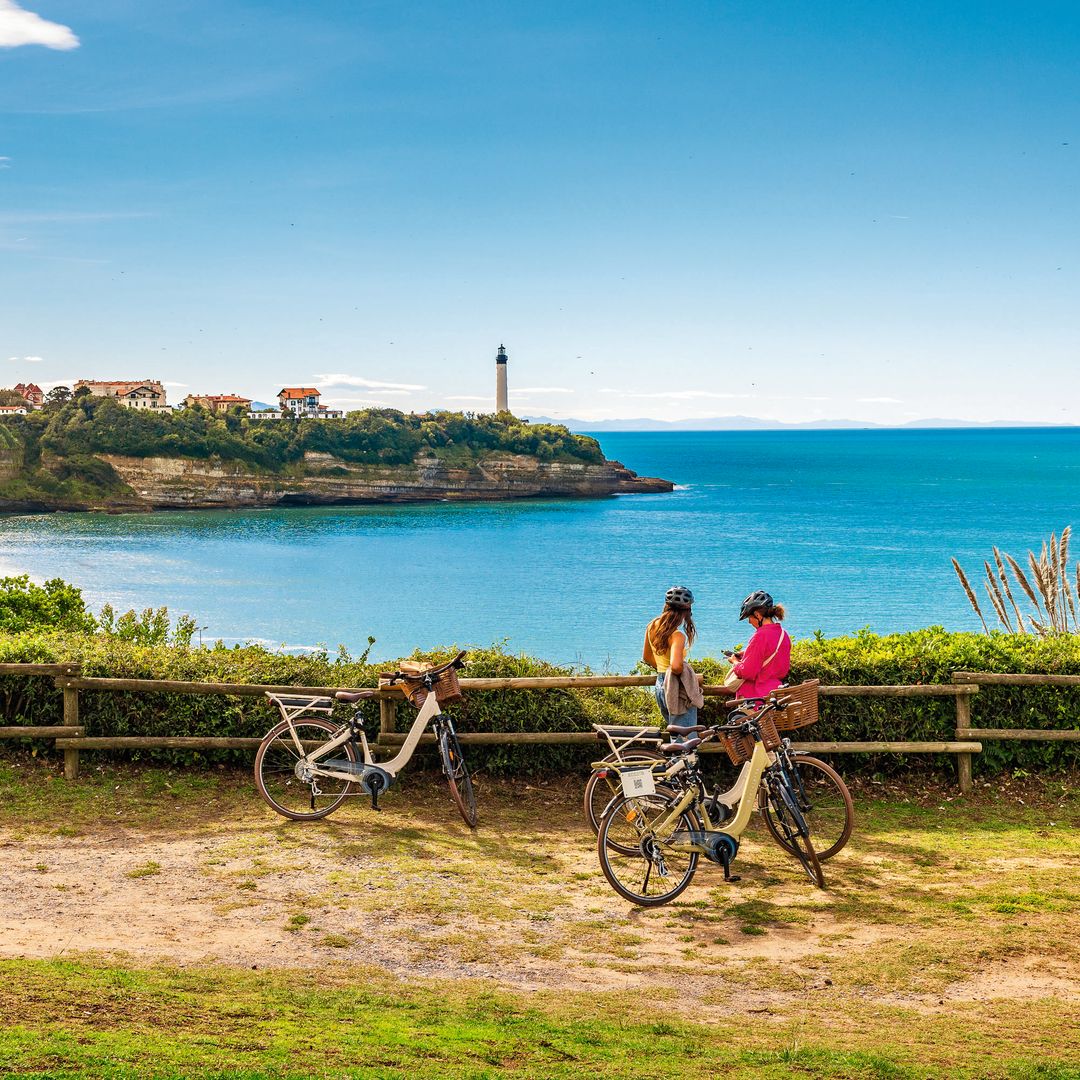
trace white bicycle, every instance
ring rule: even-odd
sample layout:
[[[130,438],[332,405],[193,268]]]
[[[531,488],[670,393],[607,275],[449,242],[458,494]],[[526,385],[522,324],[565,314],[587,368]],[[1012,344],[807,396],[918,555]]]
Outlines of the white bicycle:
[[[381,677],[383,685],[401,684],[404,694],[419,711],[397,755],[385,762],[373,760],[358,708],[344,724],[329,719],[336,701],[355,705],[378,695],[378,690],[338,691],[333,698],[267,693],[284,718],[268,732],[257,750],[254,767],[255,781],[260,794],[277,813],[294,820],[313,820],[325,817],[338,808],[349,794],[369,794],[373,810],[379,810],[378,799],[410,761],[429,723],[438,743],[441,765],[455,803],[465,822],[473,829],[477,823],[477,808],[472,782],[451,718],[439,706],[462,699],[456,673],[464,664],[465,652],[437,667],[400,670]]]

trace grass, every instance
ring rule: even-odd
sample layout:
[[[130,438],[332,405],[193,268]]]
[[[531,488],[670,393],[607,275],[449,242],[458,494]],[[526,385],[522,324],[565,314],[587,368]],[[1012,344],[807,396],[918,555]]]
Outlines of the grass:
[[[597,873],[591,837],[580,821],[579,779],[522,786],[480,779],[481,828],[474,834],[456,819],[444,787],[420,777],[390,791],[377,818],[359,799],[322,823],[298,824],[275,818],[258,800],[247,775],[223,769],[198,774],[105,765],[74,785],[50,779],[50,764],[20,759],[0,766],[0,839],[11,889],[0,893],[0,926],[18,927],[19,913],[55,912],[58,889],[85,907],[76,919],[83,948],[94,949],[93,897],[127,888],[134,936],[149,875],[156,912],[183,902],[224,941],[256,933],[232,964],[210,963],[193,951],[151,960],[158,936],[132,939],[132,958],[96,953],[0,959],[0,1063],[19,1076],[472,1077],[978,1077],[1080,1080],[1080,1052],[1063,1036],[1080,1025],[1080,951],[1070,927],[1080,924],[1080,802],[1073,777],[1009,781],[962,799],[943,784],[860,787],[856,836],[828,866],[829,891],[812,890],[795,864],[755,825],[738,857],[739,885],[725,886],[709,867],[672,906],[645,911],[619,901]],[[66,863],[85,843],[94,855],[94,891]]]
[[[1027,1052],[988,1053],[979,1018],[968,1015],[916,1017],[903,1008],[884,1009],[872,1024],[831,1024],[813,1009],[794,1020],[748,1023],[741,1017],[693,1020],[693,1010],[646,1002],[637,994],[513,994],[465,981],[451,988],[429,982],[405,984],[370,969],[334,967],[322,972],[254,974],[233,969],[136,969],[83,962],[8,962],[1,962],[0,1006],[7,1022],[0,1034],[0,1059],[23,1076],[167,1077],[171,1076],[322,1077],[444,1076],[449,1077],[712,1077],[720,1070],[732,1077],[922,1077],[928,1075],[1064,1079],[1080,1075],[1072,1066],[1043,1057],[1037,1034],[1049,1018],[1035,1010]],[[1007,1036],[1021,1036],[1025,1025],[1013,1023]],[[994,1019],[1004,1024],[1010,1009]]]

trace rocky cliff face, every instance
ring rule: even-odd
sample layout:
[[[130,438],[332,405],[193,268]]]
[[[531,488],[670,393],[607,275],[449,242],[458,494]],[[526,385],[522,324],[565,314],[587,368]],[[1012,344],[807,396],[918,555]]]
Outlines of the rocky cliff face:
[[[470,468],[451,468],[434,457],[419,458],[410,466],[375,466],[350,464],[331,455],[307,453],[302,468],[287,474],[260,473],[236,462],[161,457],[149,458],[102,455],[134,493],[132,497],[116,505],[154,509],[267,507],[271,506],[466,500],[494,500],[549,496],[597,497],[618,494],[668,492],[674,485],[664,480],[639,477],[619,463],[585,464],[540,461],[529,456],[511,455],[493,456]]]

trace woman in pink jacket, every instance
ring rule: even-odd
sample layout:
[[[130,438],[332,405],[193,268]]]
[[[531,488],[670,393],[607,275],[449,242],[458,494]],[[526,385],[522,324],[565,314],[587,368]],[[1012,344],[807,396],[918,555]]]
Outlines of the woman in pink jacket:
[[[757,589],[743,601],[739,617],[740,621],[746,619],[755,631],[744,652],[735,656],[734,674],[743,680],[736,691],[738,699],[765,698],[782,685],[790,670],[791,639],[781,624],[785,614],[784,607],[776,604],[769,593]]]

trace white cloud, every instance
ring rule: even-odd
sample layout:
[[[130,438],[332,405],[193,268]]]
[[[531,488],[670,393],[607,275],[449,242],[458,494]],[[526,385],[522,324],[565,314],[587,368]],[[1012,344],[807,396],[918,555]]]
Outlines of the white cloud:
[[[405,392],[417,391],[427,389],[424,385],[372,380],[357,376],[345,374],[321,374],[314,377],[320,388],[346,388],[375,389],[384,391]]]
[[[491,395],[455,395],[449,396],[444,400],[450,401],[469,402],[490,402],[494,400]]]
[[[650,392],[645,393],[623,391],[606,387],[599,392],[615,394],[631,398],[682,400],[707,399],[743,399],[756,396],[748,393],[731,393],[692,389],[686,390]]]
[[[171,388],[186,388],[189,384],[184,383],[180,382],[170,381],[163,382],[163,386]]]
[[[12,0],[0,0],[0,48],[11,48],[28,45],[39,45],[58,50],[70,50],[79,47],[79,39],[69,27],[46,20],[34,13],[25,10]]]
[[[511,392],[518,395],[535,394],[565,394],[574,393],[573,389],[562,387],[533,387],[531,388],[512,388]]]
[[[39,356],[25,356],[19,357],[13,356],[8,358],[9,362],[24,363],[39,363],[43,362],[43,357]]]
[[[857,399],[859,403],[876,404],[898,404],[902,403],[901,399],[897,399],[892,397],[869,397]]]
[[[9,169],[11,166],[11,161],[12,159],[8,156],[0,156],[0,170],[5,169]]]

